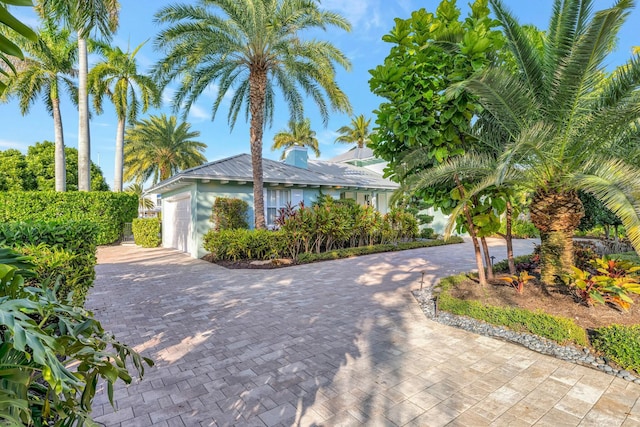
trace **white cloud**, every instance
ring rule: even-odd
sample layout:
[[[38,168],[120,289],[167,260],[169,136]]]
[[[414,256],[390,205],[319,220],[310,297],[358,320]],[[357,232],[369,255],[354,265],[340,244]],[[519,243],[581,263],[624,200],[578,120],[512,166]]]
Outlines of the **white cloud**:
[[[7,149],[17,149],[23,152],[27,150],[28,144],[15,141],[5,140],[0,139],[0,149],[6,150]]]
[[[378,27],[382,24],[379,1],[365,0],[353,0],[349,1],[341,0],[326,0],[322,3],[325,8],[339,12],[349,20],[354,28],[367,30]]]
[[[211,118],[210,114],[203,108],[195,104],[190,107],[189,116],[190,118],[195,119],[199,121],[207,120]]]

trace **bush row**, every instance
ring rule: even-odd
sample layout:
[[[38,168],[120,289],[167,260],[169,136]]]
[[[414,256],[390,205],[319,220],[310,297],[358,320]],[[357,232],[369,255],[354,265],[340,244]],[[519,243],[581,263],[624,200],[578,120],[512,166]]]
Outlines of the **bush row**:
[[[147,248],[151,248],[158,247],[161,242],[161,222],[159,218],[139,218],[132,221],[132,231],[134,238],[134,242],[138,245]]]
[[[138,200],[136,195],[125,193],[97,192],[70,192],[35,191],[31,192],[0,192],[0,222],[27,221],[88,221],[97,225],[98,231],[96,243],[100,245],[113,243],[119,239],[125,223],[130,222],[137,217],[138,209]]]
[[[26,284],[46,283],[53,288],[59,278],[59,286],[57,290],[57,297],[65,301],[71,294],[73,306],[83,306],[88,290],[92,285],[95,278],[96,250],[96,241],[98,233],[98,227],[91,222],[62,222],[58,221],[46,222],[0,223],[0,247],[7,247],[12,248],[25,255],[33,257],[34,269],[38,276],[34,279],[29,279]]]
[[[454,297],[447,291],[468,277],[465,274],[443,278],[439,286],[441,290],[438,299],[438,308],[458,315],[468,316],[488,323],[507,327],[516,331],[530,333],[553,340],[561,344],[572,343],[584,346],[588,345],[587,332],[570,319],[551,315],[540,311],[533,312],[522,309],[507,307],[488,306],[476,301],[466,301]],[[591,339],[591,344],[595,350],[616,363],[624,369],[634,370],[640,374],[640,325],[615,325],[594,329]]]

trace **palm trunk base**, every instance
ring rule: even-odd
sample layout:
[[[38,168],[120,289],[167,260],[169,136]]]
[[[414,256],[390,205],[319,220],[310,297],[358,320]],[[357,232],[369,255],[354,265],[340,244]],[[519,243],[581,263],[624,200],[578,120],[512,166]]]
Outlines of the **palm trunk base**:
[[[572,271],[571,267],[574,265],[574,257],[572,233],[565,231],[554,231],[546,233],[541,233],[540,261],[541,271],[541,280],[548,285],[563,285],[562,277]]]

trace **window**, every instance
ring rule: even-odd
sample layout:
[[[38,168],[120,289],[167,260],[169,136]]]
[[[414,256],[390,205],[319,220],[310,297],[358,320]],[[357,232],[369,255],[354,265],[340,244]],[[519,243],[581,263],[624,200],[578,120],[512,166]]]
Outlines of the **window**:
[[[284,208],[287,204],[291,202],[291,194],[290,190],[277,190],[267,189],[266,206],[266,223],[269,227],[275,225],[275,219],[277,218],[279,209]]]

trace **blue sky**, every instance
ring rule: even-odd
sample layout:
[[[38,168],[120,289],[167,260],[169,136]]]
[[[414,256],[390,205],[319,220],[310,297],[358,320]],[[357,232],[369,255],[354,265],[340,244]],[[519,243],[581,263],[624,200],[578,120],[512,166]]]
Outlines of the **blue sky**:
[[[369,92],[369,70],[382,63],[391,46],[381,41],[381,37],[391,29],[395,17],[407,18],[412,11],[423,7],[434,12],[440,1],[434,0],[322,0],[323,7],[340,12],[349,19],[353,27],[351,34],[333,30],[325,35],[350,58],[353,67],[350,72],[340,71],[337,78],[339,84],[349,97],[355,114],[364,114],[370,117],[382,100]],[[240,116],[232,133],[226,121],[227,111],[225,104],[221,107],[215,121],[211,122],[211,108],[216,89],[212,87],[199,100],[189,114],[187,119],[193,129],[201,132],[199,140],[207,144],[206,157],[210,161],[249,151],[249,127]],[[166,0],[121,0],[120,27],[112,42],[125,50],[148,40],[137,56],[140,69],[146,70],[162,55],[153,48],[153,40],[159,29],[153,21],[153,14],[163,6],[177,2]],[[0,105],[0,149],[17,148],[26,152],[26,148],[38,141],[53,140],[53,122],[42,103],[34,104],[28,117],[21,116],[15,102]],[[94,115],[91,124],[91,157],[102,169],[109,185],[113,185],[114,152],[117,121],[111,105],[106,102],[102,116]],[[305,115],[309,117],[320,143],[321,159],[328,159],[347,150],[349,146],[333,143],[337,135],[335,130],[349,122],[349,117],[343,114],[332,113],[328,126],[324,127],[313,101],[305,104]],[[522,23],[530,23],[542,28],[546,28],[553,0],[504,0]],[[630,56],[631,46],[640,45],[640,10],[635,9],[621,32],[617,50],[609,59],[609,68],[622,64]],[[263,142],[264,147],[263,156],[277,160],[281,154],[270,150],[274,134],[287,126],[289,115],[286,105],[280,100],[276,102],[273,126],[265,131]],[[77,147],[77,112],[68,98],[62,98],[62,108],[65,142],[68,146]],[[14,14],[31,25],[38,25],[34,15],[26,8],[13,8]],[[146,114],[171,113],[169,90],[164,95],[164,107]],[[595,0],[596,9],[613,5],[613,0]],[[465,15],[467,1],[458,1]]]

